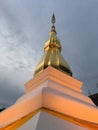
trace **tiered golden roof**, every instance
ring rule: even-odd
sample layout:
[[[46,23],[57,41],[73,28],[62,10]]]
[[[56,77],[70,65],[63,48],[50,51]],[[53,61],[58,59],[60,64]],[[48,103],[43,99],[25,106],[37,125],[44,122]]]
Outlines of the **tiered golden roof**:
[[[34,74],[35,75],[43,70],[49,66],[51,66],[71,76],[72,76],[72,72],[70,67],[66,61],[63,57],[60,52],[61,52],[62,47],[61,46],[60,41],[57,37],[57,32],[56,32],[54,24],[55,24],[56,20],[54,15],[53,13],[52,20],[52,26],[50,34],[50,37],[45,44],[44,49],[44,54],[38,65],[36,66]]]

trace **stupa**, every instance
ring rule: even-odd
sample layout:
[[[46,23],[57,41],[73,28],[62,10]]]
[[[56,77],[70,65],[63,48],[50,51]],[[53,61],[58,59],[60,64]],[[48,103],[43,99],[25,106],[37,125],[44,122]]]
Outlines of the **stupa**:
[[[41,60],[35,69],[34,77],[29,81],[25,84],[26,92],[26,93],[17,100],[16,103],[0,113],[0,130],[98,130],[98,107],[92,102],[90,98],[84,95],[81,88],[82,86],[82,82],[72,77],[72,71],[70,67],[63,57],[61,53],[62,48],[61,45],[60,41],[57,36],[57,33],[55,27],[55,17],[53,14],[52,19],[52,27],[48,41],[45,43],[44,50],[44,54]]]

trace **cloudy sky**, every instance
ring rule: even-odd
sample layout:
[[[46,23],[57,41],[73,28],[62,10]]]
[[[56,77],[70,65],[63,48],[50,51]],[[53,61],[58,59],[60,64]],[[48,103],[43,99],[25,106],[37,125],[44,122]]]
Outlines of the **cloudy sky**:
[[[46,0],[0,0],[0,105],[9,106],[15,102],[17,98],[25,93],[24,84],[27,82],[33,77],[34,68],[40,59],[43,52],[43,47],[45,42],[48,38],[51,27],[51,17],[54,11],[56,18],[56,29],[63,48],[62,53],[65,58],[68,62],[72,69],[74,75],[73,76],[78,79],[84,82],[83,87],[83,93],[88,95],[88,89],[92,93],[98,92],[96,87],[96,83],[98,83],[98,0]]]

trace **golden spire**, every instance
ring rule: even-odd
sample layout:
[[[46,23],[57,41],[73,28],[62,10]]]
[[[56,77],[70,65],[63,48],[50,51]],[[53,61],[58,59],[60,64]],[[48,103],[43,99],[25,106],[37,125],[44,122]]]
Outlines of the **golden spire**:
[[[71,76],[72,76],[72,72],[71,69],[68,64],[63,57],[60,52],[61,52],[61,45],[59,39],[57,37],[57,33],[55,29],[55,25],[54,25],[56,21],[54,13],[51,20],[52,24],[50,35],[50,37],[45,44],[44,49],[44,54],[39,64],[36,66],[34,74],[35,75],[43,70],[49,66],[51,66]]]

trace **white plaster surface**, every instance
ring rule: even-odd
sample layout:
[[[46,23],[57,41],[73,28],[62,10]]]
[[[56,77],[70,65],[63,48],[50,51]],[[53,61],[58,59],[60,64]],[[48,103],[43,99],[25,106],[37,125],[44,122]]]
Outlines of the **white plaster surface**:
[[[24,124],[19,128],[17,129],[20,130],[36,130],[39,119],[40,115],[40,112],[39,112],[34,116],[32,117],[34,118],[32,118]]]
[[[79,119],[98,124],[98,108],[94,105],[90,99],[81,93],[82,92],[75,89],[73,88],[79,88],[80,91],[82,83],[73,78],[68,76],[54,69],[50,68],[49,68],[45,71],[43,72],[39,75],[34,78],[34,81],[29,81],[31,82],[27,83],[27,88],[31,91],[29,91],[24,95],[18,99],[16,103],[9,108],[4,111],[0,113],[0,127],[7,126],[7,125],[12,123],[23,117],[36,110],[42,107],[44,107],[63,114],[67,115],[72,116]],[[66,77],[66,81],[65,79]]]
[[[19,130],[88,130],[79,126],[64,120],[57,117],[49,114],[43,111],[41,111],[39,115],[39,113],[31,119],[18,129]]]

